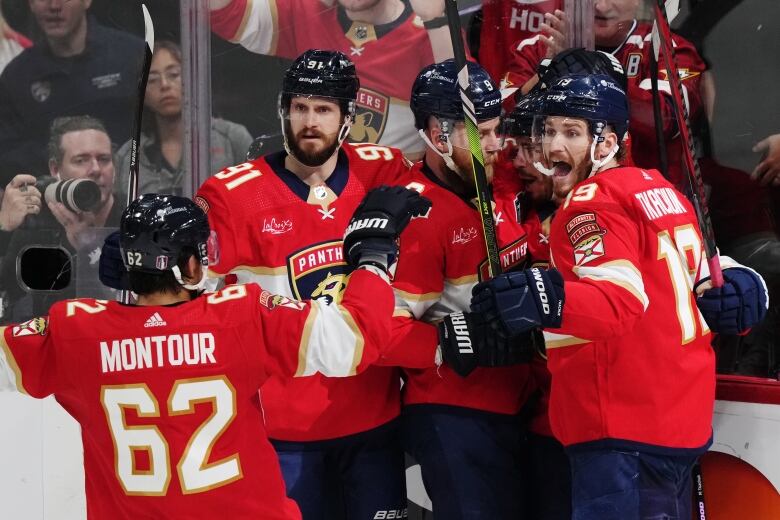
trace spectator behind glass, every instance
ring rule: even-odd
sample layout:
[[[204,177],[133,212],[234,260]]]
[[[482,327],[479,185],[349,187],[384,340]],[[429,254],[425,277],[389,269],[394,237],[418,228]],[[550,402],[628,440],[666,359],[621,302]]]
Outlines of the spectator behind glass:
[[[60,203],[43,200],[41,193],[33,184],[36,178],[22,173],[14,177],[4,191],[0,217],[3,228],[0,239],[7,247],[0,273],[0,288],[13,307],[4,315],[16,320],[27,319],[36,313],[44,312],[55,299],[75,296],[76,287],[72,284],[67,288],[71,293],[54,292],[42,299],[26,298],[23,304],[16,304],[28,291],[23,285],[31,286],[23,271],[30,272],[39,280],[47,280],[46,287],[59,286],[62,279],[73,276],[70,272],[75,272],[82,287],[92,280],[97,288],[97,261],[103,240],[108,231],[103,229],[117,227],[123,207],[113,192],[114,170],[111,141],[103,124],[91,116],[59,117],[52,124],[50,141],[48,146],[50,174],[59,180],[88,179],[96,183],[101,195],[93,210],[73,212]],[[31,245],[67,250],[59,263],[49,256],[32,255],[22,262],[22,256]],[[70,260],[76,260],[75,268]]]
[[[137,83],[143,52],[143,41],[132,35],[105,27],[86,14],[92,0],[29,0],[29,7],[43,38],[8,64],[0,77],[0,185],[6,185],[11,177],[22,172],[40,176],[47,171],[45,149],[49,126],[54,119],[61,116],[88,114],[103,121],[113,142],[123,142],[129,138],[134,103],[137,95]]]
[[[292,59],[308,49],[329,49],[341,51],[356,64],[361,86],[356,102],[357,112],[349,137],[352,142],[371,142],[399,148],[410,158],[420,158],[425,148],[414,129],[409,103],[409,93],[415,77],[424,66],[452,57],[452,48],[442,0],[289,0],[283,1],[209,0],[211,27],[213,32],[224,39],[241,45],[250,52]]]
[[[181,74],[182,62],[181,47],[170,41],[156,41],[151,67],[144,100],[145,106],[139,158],[138,194],[149,193],[182,194],[181,182],[187,173],[182,162],[182,152],[184,132],[184,123],[182,113],[182,103],[183,99]],[[211,118],[211,172],[215,173],[229,166],[245,162],[252,137],[244,126],[218,118]],[[126,194],[131,154],[131,142],[127,141],[117,152],[116,160],[118,167],[117,190]]]

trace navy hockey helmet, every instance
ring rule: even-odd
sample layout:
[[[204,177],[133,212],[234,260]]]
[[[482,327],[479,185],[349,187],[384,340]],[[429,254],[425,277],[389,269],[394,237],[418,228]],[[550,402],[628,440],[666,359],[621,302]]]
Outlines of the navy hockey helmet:
[[[457,71],[453,58],[442,62],[427,66],[419,73],[412,86],[410,106],[415,118],[415,125],[418,130],[426,130],[429,116],[452,121],[463,121],[464,115],[457,80]],[[499,117],[501,113],[501,94],[499,89],[484,69],[476,63],[468,62],[469,80],[469,96],[474,106],[477,121],[480,122]]]
[[[602,136],[602,132],[607,124],[612,127],[621,141],[628,130],[629,120],[629,112],[627,99],[625,91],[619,86],[611,76],[600,74],[590,75],[569,75],[560,77],[544,91],[540,92],[537,113],[544,116],[555,115],[584,119],[588,121],[592,133],[600,140]]]
[[[279,109],[282,114],[289,109],[291,99],[295,96],[309,96],[327,98],[332,98],[338,102],[344,114],[354,118],[355,102],[360,85],[354,64],[346,55],[338,51],[311,49],[301,54],[287,70],[283,79]]]
[[[553,84],[561,77],[575,75],[600,74],[611,76],[625,92],[627,88],[627,79],[620,61],[614,55],[601,51],[595,51],[582,48],[569,48],[560,52],[552,58],[543,60],[537,69],[540,80],[538,84],[539,88],[545,88]]]
[[[502,135],[509,137],[531,137],[534,118],[537,113],[539,105],[539,92],[532,92],[520,98],[512,111],[504,116],[502,127]]]
[[[120,223],[120,244],[123,260],[128,270],[156,274],[172,270],[179,282],[188,289],[201,288],[186,286],[181,279],[181,274],[177,264],[182,258],[182,254],[194,254],[204,268],[203,279],[199,285],[205,280],[205,272],[208,265],[208,255],[207,244],[210,234],[208,219],[204,211],[189,198],[170,195],[144,194],[132,202],[123,212]]]

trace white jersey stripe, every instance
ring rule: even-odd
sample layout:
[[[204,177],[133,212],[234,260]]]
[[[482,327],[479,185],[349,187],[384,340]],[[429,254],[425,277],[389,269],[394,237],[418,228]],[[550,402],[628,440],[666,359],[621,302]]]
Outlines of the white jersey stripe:
[[[5,328],[0,326],[0,391],[12,391],[16,390],[23,393],[26,393],[22,385],[21,373],[7,344],[4,337]]]
[[[595,266],[575,266],[573,270],[576,275],[581,279],[587,278],[597,281],[604,281],[612,283],[626,289],[642,303],[644,309],[646,310],[649,304],[649,298],[645,292],[643,280],[640,272],[631,262],[624,260],[618,260]]]
[[[357,366],[362,358],[364,339],[352,317],[346,309],[336,304],[328,304],[322,300],[313,300],[311,306],[311,313],[306,323],[299,351],[299,366],[295,376],[305,376],[312,375],[318,372],[329,377],[343,377],[355,375]]]

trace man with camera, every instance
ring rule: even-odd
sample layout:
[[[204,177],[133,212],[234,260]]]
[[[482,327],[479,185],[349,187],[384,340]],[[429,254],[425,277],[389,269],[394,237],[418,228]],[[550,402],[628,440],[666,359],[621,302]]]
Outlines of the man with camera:
[[[87,278],[92,278],[87,271],[73,268],[71,260],[81,255],[80,264],[86,266],[96,265],[99,249],[105,234],[101,229],[117,227],[123,206],[113,193],[114,171],[111,141],[102,122],[90,116],[59,117],[51,124],[50,139],[47,147],[50,177],[38,179],[31,175],[17,174],[6,187],[0,208],[0,246],[5,252],[0,270],[0,287],[14,303],[32,289],[60,289],[73,288],[71,271],[78,271]],[[14,317],[23,318],[28,306],[13,310]],[[34,245],[42,248],[31,252],[29,248]],[[55,298],[63,298],[63,294],[57,293]]]

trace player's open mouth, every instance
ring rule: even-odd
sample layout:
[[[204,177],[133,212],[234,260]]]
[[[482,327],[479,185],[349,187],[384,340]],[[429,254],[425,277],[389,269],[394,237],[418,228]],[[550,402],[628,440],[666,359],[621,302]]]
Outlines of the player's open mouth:
[[[565,162],[559,161],[553,162],[553,177],[564,177],[568,175],[572,170],[572,166]]]

